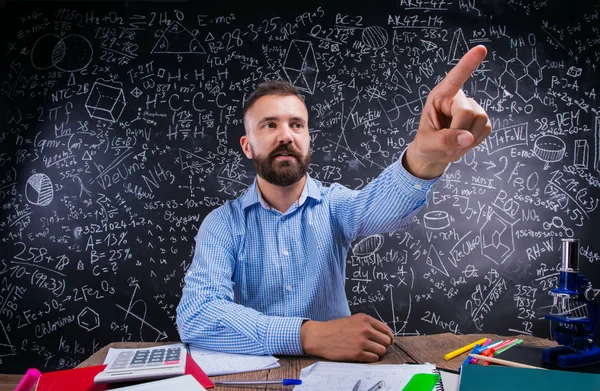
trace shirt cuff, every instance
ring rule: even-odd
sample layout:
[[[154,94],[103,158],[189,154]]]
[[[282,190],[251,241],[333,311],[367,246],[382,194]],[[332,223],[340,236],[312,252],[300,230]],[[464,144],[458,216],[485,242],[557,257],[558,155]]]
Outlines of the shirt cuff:
[[[274,355],[293,355],[298,356],[304,354],[301,344],[300,335],[300,329],[303,322],[307,318],[291,317],[264,316],[259,325],[259,337],[264,343],[267,354]]]
[[[411,195],[420,195],[425,194],[441,179],[448,167],[446,169],[443,174],[436,178],[429,180],[418,178],[409,173],[402,163],[406,150],[406,148],[399,159],[393,164],[395,176],[398,184],[403,191]]]

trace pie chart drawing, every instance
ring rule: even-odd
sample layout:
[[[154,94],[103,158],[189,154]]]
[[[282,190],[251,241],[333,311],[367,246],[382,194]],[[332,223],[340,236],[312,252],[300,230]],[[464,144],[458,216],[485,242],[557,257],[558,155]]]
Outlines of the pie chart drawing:
[[[25,194],[26,197],[29,202],[35,205],[42,206],[46,206],[52,202],[53,198],[53,186],[50,178],[46,175],[42,173],[38,173],[31,176],[28,180],[26,185]]]

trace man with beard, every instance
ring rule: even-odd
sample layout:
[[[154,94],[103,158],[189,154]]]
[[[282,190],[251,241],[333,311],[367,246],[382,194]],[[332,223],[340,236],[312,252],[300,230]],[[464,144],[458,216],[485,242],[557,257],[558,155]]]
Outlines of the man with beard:
[[[479,46],[470,50],[440,84],[432,90],[424,106],[416,136],[401,157],[361,190],[351,190],[337,183],[326,188],[307,174],[310,158],[310,137],[308,127],[308,111],[295,87],[283,80],[262,83],[250,96],[244,111],[245,134],[241,139],[242,150],[253,162],[257,172],[256,180],[240,197],[212,211],[204,220],[197,235],[194,258],[185,279],[186,283],[178,309],[177,322],[182,341],[206,349],[252,354],[314,355],[337,361],[377,361],[393,342],[394,335],[386,324],[365,314],[351,315],[344,288],[346,256],[352,241],[357,237],[398,230],[404,227],[426,202],[432,188],[449,164],[483,141],[492,132],[488,117],[478,104],[464,95],[461,88],[486,55],[485,47]]]

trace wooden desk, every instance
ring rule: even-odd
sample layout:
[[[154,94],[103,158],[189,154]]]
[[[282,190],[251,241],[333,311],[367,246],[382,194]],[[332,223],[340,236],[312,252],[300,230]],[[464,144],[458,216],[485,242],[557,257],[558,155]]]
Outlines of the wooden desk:
[[[467,356],[468,352],[449,361],[444,361],[443,356],[447,353],[483,337],[488,337],[492,340],[514,338],[514,336],[502,336],[487,334],[456,335],[449,333],[428,336],[408,337],[397,337],[394,346],[390,347],[387,354],[378,362],[371,365],[385,364],[418,363],[429,362],[442,369],[457,370]],[[212,380],[224,380],[251,379],[262,380],[288,378],[297,378],[302,368],[323,359],[315,357],[302,357],[280,356],[280,368],[225,376],[212,376]],[[170,343],[127,343],[112,343],[104,347],[76,367],[84,367],[102,364],[109,348],[129,348],[157,346]],[[13,391],[21,376],[13,375],[0,375],[0,391]],[[555,342],[539,338],[521,335],[525,345],[548,347],[556,346]],[[214,391],[248,391],[250,388],[216,387]],[[269,386],[267,390],[289,390],[291,387]],[[266,387],[253,387],[252,390],[266,390]]]

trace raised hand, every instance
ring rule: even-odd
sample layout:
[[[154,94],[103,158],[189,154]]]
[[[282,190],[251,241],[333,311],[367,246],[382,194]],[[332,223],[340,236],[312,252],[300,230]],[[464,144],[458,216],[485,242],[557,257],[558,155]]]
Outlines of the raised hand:
[[[462,90],[463,86],[485,57],[488,49],[481,45],[473,48],[466,53],[457,64],[437,86],[432,89],[425,103],[415,138],[406,151],[404,164],[407,170],[415,176],[424,179],[432,179],[440,176],[444,171],[449,163],[457,160],[469,150],[482,142],[491,132],[492,128],[488,117],[484,109],[471,98],[467,98]]]
[[[301,328],[301,344],[305,353],[335,361],[375,362],[386,353],[387,349],[394,341],[393,333],[386,324],[365,314],[357,314],[351,316],[324,322],[312,321],[305,322]]]

